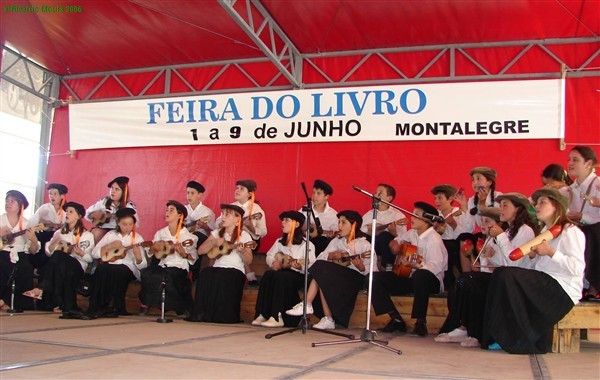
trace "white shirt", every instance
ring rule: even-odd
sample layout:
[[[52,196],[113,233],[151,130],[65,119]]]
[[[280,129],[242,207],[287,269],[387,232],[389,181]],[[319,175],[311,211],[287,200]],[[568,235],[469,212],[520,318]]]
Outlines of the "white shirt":
[[[338,231],[338,224],[337,211],[329,206],[328,201],[325,206],[324,211],[320,213],[313,207],[313,211],[316,218],[319,218],[320,223],[323,230],[328,231]],[[302,213],[308,218],[307,213],[301,210],[297,210]],[[311,215],[310,219],[312,223],[310,224],[316,224]]]
[[[187,253],[193,257],[189,260],[176,253],[170,254],[162,258],[159,263],[159,266],[164,267],[175,267],[189,271],[189,266],[193,264],[199,256],[195,247],[198,239],[197,236],[192,234],[185,227],[180,230],[179,242],[181,243],[189,239],[193,240],[193,244],[184,248]],[[177,242],[176,237],[171,235],[168,225],[162,229],[156,232],[153,239],[153,242],[162,241],[169,241],[175,243]]]
[[[241,249],[235,249],[227,255],[223,255],[216,259],[213,267],[226,268],[233,268],[245,273],[244,265],[241,254]],[[248,243],[253,241],[249,233],[243,230],[242,230],[239,241],[235,243]],[[215,230],[210,233],[215,239],[219,239],[219,230]],[[226,241],[231,241],[231,235],[225,231],[224,236]]]
[[[65,223],[66,213],[61,209],[59,209],[60,213],[60,217],[58,212],[51,203],[46,203],[39,207],[34,214],[29,220],[29,221],[32,226],[41,223],[45,223],[49,222],[57,226],[59,226],[53,230],[59,229]]]
[[[252,218],[251,221],[255,229],[255,233],[251,234],[246,230],[251,236],[255,241],[267,235],[266,219],[266,215],[262,208],[255,202],[252,209],[252,215],[259,213],[263,216],[259,220]],[[251,200],[249,200],[243,204],[237,201],[231,204],[244,208],[244,213],[243,217],[249,216]],[[222,219],[222,215],[217,218],[216,225],[218,227]]]
[[[350,263],[349,268],[365,275],[369,274],[370,264],[371,244],[363,237],[355,239],[348,244],[346,237],[342,238],[334,238],[328,245],[323,252],[321,252],[317,258],[317,260],[328,260],[329,253],[337,251],[347,252],[349,256],[351,256],[368,253],[367,257],[363,257],[362,259],[365,269],[364,271],[360,271],[357,267]],[[373,265],[373,272],[379,271],[376,265]],[[377,262],[376,254],[374,253],[373,259]]]
[[[465,215],[466,213],[461,211],[460,215],[453,216],[453,218],[457,224],[456,229],[454,229],[447,223],[445,224],[445,228],[444,232],[441,236],[443,240],[453,240],[457,239],[460,234],[468,232],[467,229],[469,228],[470,224],[469,218]],[[457,207],[453,207],[452,211],[445,218],[441,210],[438,210],[439,215],[446,219],[451,215],[458,212],[460,209]]]
[[[144,240],[140,234],[136,233],[135,238],[132,243],[132,235],[131,233],[123,235],[115,230],[112,230],[107,233],[94,248],[92,252],[92,257],[95,259],[101,259],[101,248],[115,241],[121,241],[123,246],[125,247],[143,242]],[[147,267],[146,249],[142,247],[139,247],[142,258],[141,264],[138,264],[132,249],[130,249],[126,252],[126,256],[122,259],[118,259],[113,262],[107,263],[117,265],[121,264],[127,266],[137,279],[140,280],[140,270]]]
[[[463,213],[464,217],[464,224],[465,232],[471,233],[474,232],[476,227],[480,227],[482,224],[482,220],[480,215],[471,215],[470,210],[475,207],[475,196],[473,196],[468,199],[467,211]],[[487,195],[485,204],[490,207],[498,207],[501,205],[495,200],[492,205],[491,196],[491,190]],[[494,199],[503,194],[498,191],[494,191]]]
[[[553,277],[562,287],[572,300],[574,304],[578,303],[582,293],[585,264],[584,254],[585,244],[585,237],[582,231],[577,227],[573,225],[568,225],[556,239],[548,240],[549,245],[557,251],[553,256],[539,256],[533,269],[544,272]],[[548,228],[544,228],[544,231]]]
[[[206,218],[208,217],[208,221],[205,222],[211,230],[215,230],[215,214],[211,209],[204,205],[200,202],[194,210],[189,203],[185,206],[188,212],[188,215],[185,221],[186,224],[195,221]],[[210,232],[203,229],[195,229],[207,236],[208,236]]]
[[[585,179],[582,184],[578,184],[576,181],[570,185],[572,196],[570,201],[569,210],[575,212],[580,212],[583,207],[581,223],[586,224],[594,224],[600,222],[600,207],[595,207],[590,204],[589,201],[583,199],[583,195],[588,195],[589,197],[600,198],[600,179],[596,174],[592,172]],[[590,193],[587,194],[587,190],[591,183]]]
[[[88,264],[93,261],[92,254],[94,246],[94,238],[91,232],[85,230],[80,236],[77,246],[85,252],[84,256],[80,256],[71,250],[70,256],[78,260],[84,272],[86,271]],[[47,256],[53,255],[55,251],[50,251],[50,246],[54,237],[60,236],[59,241],[63,241],[70,244],[75,245],[76,237],[72,230],[66,234],[61,233],[59,228],[54,234],[52,239],[46,243],[45,250]],[[64,254],[59,252],[56,254]]]
[[[15,237],[13,241],[10,245],[6,245],[1,249],[10,253],[10,258],[12,263],[18,262],[18,252],[24,252],[28,254],[30,253],[29,250],[31,242],[23,233],[22,235]],[[0,230],[7,228],[10,230],[10,233],[15,233],[23,231],[29,228],[29,221],[25,218],[22,219],[22,229],[19,228],[19,224],[18,221],[14,227],[10,224],[7,214],[5,212],[0,220]]]
[[[499,249],[495,255],[489,259],[494,265],[501,266],[514,266],[529,269],[533,268],[537,257],[532,260],[528,255],[518,260],[514,261],[509,259],[509,253],[532,240],[535,236],[534,231],[528,225],[524,224],[519,229],[515,237],[511,240],[509,240],[508,233],[504,232],[495,237],[495,241]]]
[[[89,207],[86,211],[85,219],[90,222],[92,222],[92,220],[89,216],[92,212],[97,211],[107,211],[111,213],[111,218],[104,224],[97,226],[106,229],[116,229],[116,217],[115,215],[118,209],[112,202],[110,209],[107,209],[105,205],[106,203],[107,197],[104,197]],[[135,205],[131,201],[127,201],[126,207],[129,208],[136,209]],[[139,215],[136,213],[135,217],[137,221],[136,222],[136,227],[140,228],[139,227],[140,220]]]
[[[400,211],[394,208],[390,207],[387,209],[382,211],[377,209],[377,225],[384,225],[393,223],[399,220],[406,219],[406,216]],[[367,234],[371,234],[372,230],[373,213],[372,209],[362,216],[363,222],[360,230]],[[407,230],[405,225],[396,225],[396,231],[398,236],[406,232]]]
[[[294,259],[300,260],[304,260],[305,256],[306,246],[304,238],[302,243],[298,245],[282,245],[279,238],[268,251],[266,257],[266,263],[269,268],[271,267],[273,262],[274,262],[275,254],[279,252],[286,254],[290,256]],[[312,266],[312,264],[316,261],[315,252],[315,248],[312,242],[309,242],[309,248],[308,267]],[[295,268],[289,268],[300,273],[304,273],[304,271],[299,270]],[[304,264],[303,269],[307,267]]]
[[[400,243],[405,241],[413,245],[417,246],[417,254],[422,257],[422,269],[428,270],[436,276],[440,283],[440,291],[443,291],[443,279],[444,273],[447,269],[448,254],[441,237],[431,226],[419,236],[418,233],[414,228],[410,230],[402,236],[397,237],[395,240]],[[416,270],[412,269],[411,275]]]

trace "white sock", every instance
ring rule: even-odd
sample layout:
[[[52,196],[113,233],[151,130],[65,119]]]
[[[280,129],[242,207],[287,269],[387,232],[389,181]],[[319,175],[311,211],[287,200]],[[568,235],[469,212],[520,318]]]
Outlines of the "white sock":
[[[256,281],[257,279],[257,278],[254,272],[250,272],[246,274],[246,277],[248,281]]]

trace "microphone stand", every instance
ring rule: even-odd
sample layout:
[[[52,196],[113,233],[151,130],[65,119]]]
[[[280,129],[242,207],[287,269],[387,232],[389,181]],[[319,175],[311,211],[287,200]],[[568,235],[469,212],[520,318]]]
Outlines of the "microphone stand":
[[[310,239],[310,222],[311,214],[315,221],[317,220],[314,214],[310,197],[308,195],[304,181],[301,185],[306,198],[306,205],[301,208],[306,214],[305,250],[304,257],[304,274],[303,313],[300,322],[297,327],[292,328],[271,334],[266,334],[265,337],[267,339],[284,334],[293,332],[301,329],[304,335],[308,329],[324,333],[348,338],[349,339],[354,339],[354,335],[341,333],[328,330],[314,329],[309,323],[307,315],[307,303],[308,279],[308,273],[309,255],[310,249],[309,245]]]
[[[381,199],[377,196],[367,192],[353,185],[353,189],[361,192],[368,196],[372,199],[373,218],[371,228],[371,256],[369,268],[368,295],[368,304],[366,308],[366,325],[362,331],[359,339],[346,340],[316,343],[312,343],[312,347],[352,343],[365,342],[393,352],[401,356],[402,351],[387,346],[389,342],[375,339],[377,332],[370,329],[370,315],[371,307],[372,287],[375,252],[375,242],[377,223],[377,210],[380,202],[387,204],[398,209],[403,210]]]
[[[165,313],[166,291],[166,274],[163,274],[163,278],[160,285],[161,295],[161,317],[157,319],[157,321],[155,322],[162,323],[168,323],[173,322],[173,319],[169,318],[165,318]]]

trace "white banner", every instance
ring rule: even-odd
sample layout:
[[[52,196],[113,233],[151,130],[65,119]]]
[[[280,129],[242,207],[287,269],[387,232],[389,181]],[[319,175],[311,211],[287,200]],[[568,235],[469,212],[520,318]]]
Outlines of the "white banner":
[[[548,139],[564,137],[564,82],[560,80],[531,80],[525,81],[485,82],[382,86],[248,93],[105,102],[70,105],[70,148],[74,150],[104,148],[154,146],[283,142],[448,140]]]

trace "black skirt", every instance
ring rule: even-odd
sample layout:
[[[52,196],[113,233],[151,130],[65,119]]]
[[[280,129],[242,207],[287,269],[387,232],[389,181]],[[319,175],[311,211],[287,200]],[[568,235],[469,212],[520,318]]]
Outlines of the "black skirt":
[[[556,280],[544,272],[514,267],[500,267],[495,270],[491,277],[485,309],[482,347],[486,348],[495,341],[507,352],[517,354],[542,354],[547,352],[553,326],[559,321],[571,310],[574,305],[571,299]]]
[[[439,333],[447,333],[461,326],[467,327],[468,336],[476,338],[481,342],[486,299],[489,284],[492,274],[484,272],[465,272],[459,277],[455,286],[449,290],[448,297],[448,305],[449,313]]]
[[[309,269],[309,273],[318,284],[320,289],[323,294],[332,313],[333,318],[337,324],[347,327],[349,323],[355,304],[358,292],[364,287],[365,277],[360,273],[354,270],[332,262],[323,260],[317,260]],[[320,317],[324,316],[319,294],[313,302],[313,307],[316,315]]]
[[[127,313],[125,299],[129,283],[135,279],[135,276],[127,266],[123,264],[111,264],[103,263],[98,266],[92,278],[92,284],[90,294],[90,304],[88,309],[88,313],[94,313],[100,309],[111,306],[120,314]]]
[[[262,276],[255,309],[255,318],[261,315],[267,319],[271,317],[278,319],[278,314],[281,312],[285,326],[294,327],[298,325],[300,321],[300,317],[290,316],[285,313],[286,310],[290,309],[295,305],[300,302],[299,291],[304,285],[304,275],[291,269],[277,270],[279,271],[267,270]]]
[[[188,271],[175,267],[162,267],[157,265],[146,268],[141,271],[141,282],[142,284],[139,296],[141,303],[149,307],[161,307],[162,299],[162,283],[165,282],[165,311],[175,311],[179,316],[190,310],[192,303],[191,286],[191,282],[188,276]]]
[[[33,309],[33,299],[22,295],[22,293],[33,288],[33,268],[29,261],[28,254],[21,252],[18,253],[19,259],[17,263],[10,262],[10,253],[7,251],[0,251],[0,296],[6,305],[13,307],[14,309],[21,310]],[[14,305],[11,304],[12,288],[13,279],[15,284],[14,297]]]
[[[240,323],[240,306],[243,292],[243,288],[246,278],[245,274],[239,270],[232,268],[209,267],[200,271],[198,279],[196,283],[196,290],[192,313],[188,320],[198,322],[229,323]]]

